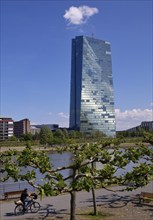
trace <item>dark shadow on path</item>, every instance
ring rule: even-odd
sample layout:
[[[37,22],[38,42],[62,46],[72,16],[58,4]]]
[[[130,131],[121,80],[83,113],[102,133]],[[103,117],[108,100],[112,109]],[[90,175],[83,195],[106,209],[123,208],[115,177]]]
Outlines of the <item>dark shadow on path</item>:
[[[139,195],[130,195],[122,196],[113,193],[113,194],[98,196],[96,199],[97,206],[99,206],[105,208],[113,208],[113,209],[117,208],[121,208],[126,206],[130,203],[132,203],[134,207],[146,207],[142,210],[147,211],[153,211],[153,203],[146,203],[140,204],[139,201]],[[81,202],[81,203],[85,203],[87,207],[93,207],[93,201],[91,197],[90,199],[89,199],[82,201]]]

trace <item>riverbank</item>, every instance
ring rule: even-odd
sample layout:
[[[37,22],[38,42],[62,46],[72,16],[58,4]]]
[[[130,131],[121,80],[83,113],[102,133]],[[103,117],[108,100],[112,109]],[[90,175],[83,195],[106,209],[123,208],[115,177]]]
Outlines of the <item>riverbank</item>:
[[[38,151],[47,151],[45,152],[50,151],[56,151],[56,148],[54,147],[43,146],[39,145],[41,146],[31,146],[32,149]],[[0,151],[1,153],[9,150],[14,150],[19,151],[19,152],[24,150],[26,147],[27,146],[18,146],[16,147],[0,147]]]
[[[57,150],[57,146],[46,146],[38,145],[36,146],[31,146],[32,149],[38,151],[54,152],[58,151]],[[11,150],[23,151],[26,147],[27,146],[19,146],[13,147],[13,146],[11,147],[0,147],[0,151],[1,153],[6,151]],[[136,147],[140,144],[136,143],[122,143],[118,145],[122,148]],[[142,144],[145,146],[149,146],[152,144],[148,143],[139,143]],[[112,148],[110,147],[112,146],[108,147],[108,148]],[[114,148],[114,146],[111,147]],[[59,145],[58,148],[60,147]]]

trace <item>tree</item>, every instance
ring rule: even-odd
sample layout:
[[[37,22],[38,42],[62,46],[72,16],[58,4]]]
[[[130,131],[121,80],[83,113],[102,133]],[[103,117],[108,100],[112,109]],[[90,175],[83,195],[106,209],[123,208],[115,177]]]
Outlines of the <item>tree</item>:
[[[153,132],[144,132],[144,141],[147,142],[148,142],[153,145]]]
[[[72,130],[71,132],[70,130],[70,138],[76,138],[77,136],[77,131],[76,130]]]
[[[43,144],[51,144],[53,140],[53,135],[51,130],[46,126],[45,126],[41,128],[40,135],[40,143]]]
[[[96,130],[95,132],[94,130],[91,134],[91,137],[95,139],[107,137],[106,134],[103,133],[103,132]]]
[[[33,137],[34,136],[30,133],[29,133],[22,135],[23,140],[26,141],[32,141]]]
[[[64,139],[65,136],[62,130],[61,129],[57,129],[54,134],[54,137],[61,139]]]
[[[94,197],[94,189],[97,187],[107,188],[113,184],[124,185],[123,190],[132,190],[145,185],[149,182],[149,178],[153,175],[153,164],[149,162],[153,161],[153,150],[142,145],[140,145],[136,148],[131,148],[123,150],[118,147],[110,150],[108,146],[112,144],[108,142],[107,143],[93,144],[85,144],[81,146],[69,146],[57,149],[58,152],[68,151],[73,153],[73,158],[72,163],[67,166],[54,168],[47,155],[43,152],[37,152],[28,147],[21,152],[11,151],[5,152],[0,154],[1,159],[3,166],[1,172],[5,171],[5,176],[3,181],[11,177],[16,181],[21,180],[26,180],[29,184],[38,189],[39,193],[43,196],[44,194],[48,196],[57,194],[64,192],[69,192],[71,197],[70,201],[71,207],[71,213],[70,220],[75,220],[76,192],[81,190],[92,191]],[[132,170],[121,175],[117,175],[117,171],[120,169],[124,169],[132,161],[135,165]],[[36,185],[36,174],[35,167],[44,175],[44,181]],[[70,175],[66,177],[62,175],[59,171],[68,169],[72,171]],[[29,170],[23,175],[21,171],[21,166],[22,168],[29,166],[33,168],[33,170]],[[97,170],[96,163],[101,164],[101,168]],[[141,158],[144,159],[142,163],[138,163]],[[94,203],[94,207],[96,207],[96,203],[93,199]],[[14,155],[16,155],[16,159],[14,162]],[[71,180],[68,185],[67,180]],[[96,208],[95,213],[96,215]]]
[[[40,140],[40,135],[37,131],[33,136],[33,140],[36,141]]]
[[[8,141],[17,141],[17,137],[16,136],[12,136],[8,138]]]
[[[63,133],[65,138],[68,139],[69,138],[69,134],[67,129],[63,129]]]

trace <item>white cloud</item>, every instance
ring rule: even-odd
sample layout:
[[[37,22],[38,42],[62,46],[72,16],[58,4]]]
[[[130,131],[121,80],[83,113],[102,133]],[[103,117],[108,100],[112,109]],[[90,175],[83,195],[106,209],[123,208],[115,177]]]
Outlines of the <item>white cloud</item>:
[[[58,116],[57,120],[60,127],[69,127],[69,115],[62,112],[61,112],[56,115]]]
[[[33,126],[39,124],[36,122],[31,122],[30,120],[30,125]]]
[[[93,8],[88,6],[83,6],[77,7],[71,6],[67,11],[66,9],[64,16],[63,16],[67,21],[68,19],[69,24],[78,25],[80,25],[86,23],[86,22],[89,18],[90,17],[95,14],[98,13],[98,9],[97,8]]]
[[[116,130],[124,130],[140,125],[142,121],[149,121],[153,120],[153,113],[151,109],[143,109],[145,110],[137,109],[127,110],[122,112],[120,109],[115,109],[116,121]]]
[[[62,117],[60,118],[64,118],[68,119],[69,117],[69,115],[62,112],[58,113],[58,116]]]

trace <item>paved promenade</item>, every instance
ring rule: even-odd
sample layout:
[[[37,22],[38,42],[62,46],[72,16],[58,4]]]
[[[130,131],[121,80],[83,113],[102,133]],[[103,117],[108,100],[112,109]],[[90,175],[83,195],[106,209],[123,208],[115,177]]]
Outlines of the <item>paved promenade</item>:
[[[104,212],[106,211],[110,213],[113,213],[112,216],[103,219],[118,220],[122,219],[127,220],[153,220],[153,204],[152,202],[141,207],[138,205],[138,201],[136,196],[142,191],[153,192],[153,181],[144,188],[140,188],[134,191],[130,192],[115,192],[109,191],[102,189],[96,190],[96,196],[97,206],[102,208]],[[35,214],[27,213],[21,216],[15,216],[14,213],[15,203],[14,205],[14,200],[0,201],[0,209],[1,213],[0,216],[0,220],[16,220],[20,219],[25,220],[42,219],[62,219],[64,220],[69,219],[70,199],[70,194],[67,194],[54,197],[47,197],[42,200],[38,199],[38,201],[41,205],[41,210]],[[92,200],[92,194],[87,192],[77,192],[77,198],[76,203],[77,211],[83,209],[83,207],[87,207],[87,209],[93,205]],[[77,219],[82,220],[87,219],[81,216],[77,216]],[[55,213],[53,213],[53,218],[50,210],[55,209]],[[114,187],[113,190],[119,189],[118,187]],[[44,217],[48,212],[48,217]],[[113,211],[116,212],[115,217]]]

